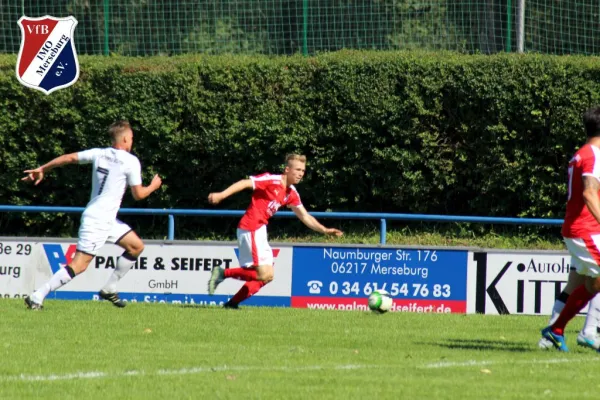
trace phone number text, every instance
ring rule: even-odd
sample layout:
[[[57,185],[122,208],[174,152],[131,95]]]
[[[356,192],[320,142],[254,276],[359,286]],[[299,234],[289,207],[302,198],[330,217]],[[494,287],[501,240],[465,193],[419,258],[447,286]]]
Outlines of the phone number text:
[[[380,290],[385,290],[393,297],[420,297],[449,298],[451,295],[451,285],[447,284],[433,284],[433,285],[418,283],[414,283],[410,284],[406,283],[385,283],[379,284],[376,282],[351,282],[345,281],[341,282],[331,281],[328,286],[329,294],[334,295],[340,294],[345,295],[370,295],[373,291]]]

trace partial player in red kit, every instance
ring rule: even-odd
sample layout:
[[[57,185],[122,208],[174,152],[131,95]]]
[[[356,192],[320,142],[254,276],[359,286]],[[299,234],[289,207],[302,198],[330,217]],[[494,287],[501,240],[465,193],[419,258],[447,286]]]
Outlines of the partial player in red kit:
[[[208,201],[212,204],[217,204],[231,195],[246,189],[253,189],[251,202],[244,215],[238,225],[237,234],[239,250],[239,259],[241,268],[224,269],[217,267],[213,268],[208,287],[209,295],[214,294],[216,288],[226,277],[246,281],[243,287],[225,304],[225,308],[237,308],[239,303],[255,294],[265,285],[272,281],[274,276],[273,254],[268,242],[266,226],[270,217],[274,215],[281,206],[286,206],[292,209],[298,218],[308,227],[315,231],[329,235],[342,236],[342,232],[337,229],[325,227],[309,214],[303,206],[298,193],[294,185],[299,183],[305,174],[306,157],[302,155],[291,154],[286,157],[284,172],[280,175],[266,173],[238,181],[222,192],[209,194]]]
[[[566,214],[562,229],[562,234],[567,248],[572,258],[571,265],[575,267],[576,273],[569,274],[569,281],[567,286],[575,287],[566,300],[564,307],[554,322],[542,331],[542,337],[560,351],[568,351],[564,336],[565,325],[600,291],[600,137],[600,106],[584,112],[583,120],[587,135],[587,140],[584,146],[579,149],[571,160],[568,167],[568,196]],[[593,315],[595,307],[592,301],[590,311]],[[586,347],[595,347],[591,345]]]

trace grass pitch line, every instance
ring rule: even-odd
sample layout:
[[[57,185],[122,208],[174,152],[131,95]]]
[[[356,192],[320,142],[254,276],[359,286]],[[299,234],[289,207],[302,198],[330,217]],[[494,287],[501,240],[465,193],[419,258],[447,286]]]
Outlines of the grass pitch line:
[[[572,363],[593,363],[600,362],[600,358],[581,359],[573,358],[562,358],[558,359],[537,359],[527,360],[505,361],[497,361],[485,360],[479,361],[475,360],[471,360],[460,362],[441,362],[425,364],[420,368],[430,369],[453,368],[468,367],[475,366],[479,367],[481,366],[502,365],[511,364],[509,365],[520,364],[524,365],[533,364],[549,364]]]
[[[23,374],[10,376],[1,376],[0,381],[6,382],[9,381],[27,381],[31,382],[40,381],[55,381],[75,379],[91,379],[108,377],[110,374],[103,372],[91,371],[89,372],[81,372],[59,375],[52,374],[48,375],[27,375]]]
[[[371,365],[348,365],[324,366],[314,365],[316,366],[294,367],[288,367],[284,366],[280,367],[256,367],[248,366],[230,367],[226,366],[218,367],[203,367],[185,368],[177,370],[160,370],[156,371],[155,375],[177,375],[194,374],[210,372],[228,372],[259,371],[268,371],[295,372],[319,370],[350,370],[372,368],[381,368],[385,366]]]
[[[162,369],[154,371],[133,370],[118,372],[107,372],[97,371],[79,372],[59,375],[55,374],[43,375],[28,375],[24,374],[0,376],[0,382],[46,382],[79,379],[89,379],[116,378],[136,376],[162,376],[177,375],[198,374],[216,372],[272,371],[289,372],[315,371],[322,370],[356,370],[372,368],[382,368],[387,367],[382,365],[359,365],[349,364],[347,365],[335,365],[329,366],[317,365],[300,367],[286,366],[259,367],[251,366],[227,366],[205,367],[196,367],[177,369]]]

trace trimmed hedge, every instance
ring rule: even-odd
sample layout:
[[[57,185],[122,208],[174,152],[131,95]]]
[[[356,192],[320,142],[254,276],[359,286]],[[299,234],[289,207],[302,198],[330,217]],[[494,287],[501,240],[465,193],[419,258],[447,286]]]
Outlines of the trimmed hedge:
[[[164,177],[163,189],[138,205],[127,194],[123,205],[154,208],[209,208],[206,195],[250,174],[266,171],[279,172],[286,152],[302,152],[309,157],[307,176],[298,188],[308,210],[435,213],[460,215],[562,217],[566,195],[566,167],[569,157],[585,139],[580,116],[585,109],[600,102],[600,65],[597,58],[505,54],[492,56],[410,52],[342,52],[309,57],[191,56],[146,58],[80,57],[81,75],[75,86],[47,95],[20,85],[14,75],[15,56],[0,56],[0,204],[84,206],[89,198],[89,166],[70,166],[53,171],[37,188],[20,183],[23,170],[45,162],[63,153],[109,144],[104,129],[117,117],[131,120],[135,134],[134,152],[141,160],[146,185],[154,172]],[[1,235],[73,235],[78,224],[78,216],[46,214],[0,214]],[[200,230],[224,224],[220,219],[178,218],[178,237],[192,237]],[[145,237],[164,236],[166,217],[137,217],[133,222]],[[249,193],[228,198],[220,208],[235,209],[246,207]]]

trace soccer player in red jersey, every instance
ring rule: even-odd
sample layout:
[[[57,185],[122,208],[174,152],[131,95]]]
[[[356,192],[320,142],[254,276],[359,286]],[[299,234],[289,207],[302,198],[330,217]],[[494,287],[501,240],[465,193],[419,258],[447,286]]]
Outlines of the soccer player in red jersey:
[[[281,175],[266,173],[238,181],[222,192],[209,194],[208,201],[212,204],[217,204],[231,195],[246,189],[252,189],[253,193],[250,204],[238,225],[237,234],[239,250],[240,268],[224,269],[217,267],[213,268],[212,273],[208,286],[208,291],[211,296],[217,287],[225,278],[233,278],[246,281],[244,285],[224,306],[228,308],[237,308],[239,303],[254,295],[265,285],[273,280],[274,274],[272,250],[268,243],[266,226],[270,217],[274,215],[281,206],[288,206],[305,225],[315,231],[329,235],[342,236],[342,232],[337,229],[325,227],[309,214],[303,206],[298,193],[294,185],[299,183],[305,174],[306,157],[302,155],[291,154],[286,157],[286,165],[284,171]]]
[[[596,350],[600,350],[600,337],[598,333],[600,322],[600,296],[594,296],[590,302],[583,328],[577,335],[577,344],[583,347],[587,347]],[[548,325],[552,325],[557,320],[567,301],[570,295],[576,288],[584,283],[584,276],[578,274],[574,265],[571,265],[567,283],[560,294],[555,300]],[[539,341],[538,346],[543,349],[554,347],[554,343],[542,337]]]
[[[560,351],[568,351],[564,337],[564,330],[566,325],[600,290],[600,137],[600,106],[586,111],[582,117],[587,135],[587,141],[575,154],[568,166],[568,196],[565,219],[562,228],[562,234],[567,248],[572,258],[572,264],[576,269],[577,275],[571,274],[569,278],[571,285],[574,281],[579,284],[568,297],[565,305],[558,317],[552,324],[541,331],[542,337],[549,341]]]

